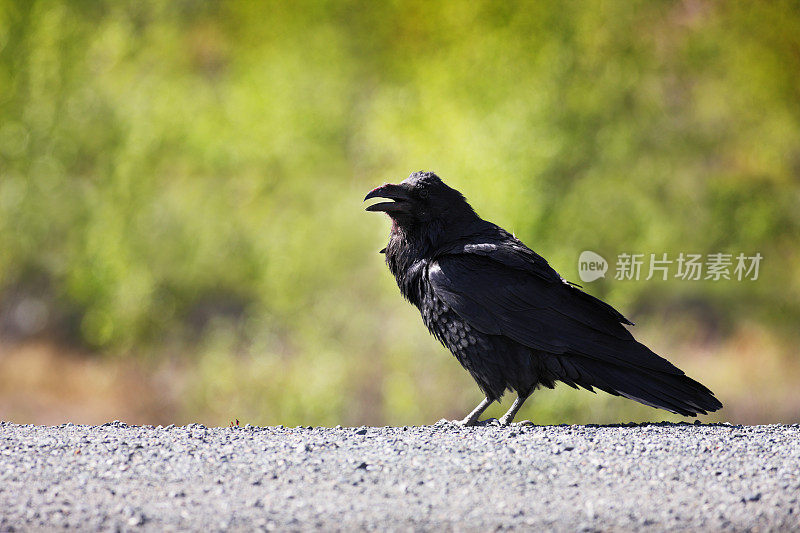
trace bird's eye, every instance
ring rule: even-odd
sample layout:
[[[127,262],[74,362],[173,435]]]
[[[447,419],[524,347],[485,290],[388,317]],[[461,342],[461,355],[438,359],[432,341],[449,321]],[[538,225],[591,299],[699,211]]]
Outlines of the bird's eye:
[[[428,191],[424,189],[421,189],[419,193],[420,198],[425,199],[427,199],[429,195]]]

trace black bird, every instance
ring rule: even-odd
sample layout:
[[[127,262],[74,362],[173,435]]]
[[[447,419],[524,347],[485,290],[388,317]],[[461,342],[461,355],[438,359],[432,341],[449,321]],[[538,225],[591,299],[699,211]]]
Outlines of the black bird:
[[[460,424],[473,426],[492,401],[499,401],[506,390],[515,390],[518,397],[499,422],[504,425],[511,423],[524,402],[539,385],[553,388],[557,380],[576,388],[597,389],[688,417],[717,410],[723,407],[710,390],[636,340],[623,324],[633,324],[614,308],[565,281],[546,261],[501,227],[480,218],[459,192],[445,184],[435,173],[419,171],[399,184],[386,184],[372,190],[364,199],[381,198],[392,200],[371,205],[365,210],[386,212],[393,222],[389,242],[382,253],[404,297],[418,308],[426,326],[472,376],[486,397]]]

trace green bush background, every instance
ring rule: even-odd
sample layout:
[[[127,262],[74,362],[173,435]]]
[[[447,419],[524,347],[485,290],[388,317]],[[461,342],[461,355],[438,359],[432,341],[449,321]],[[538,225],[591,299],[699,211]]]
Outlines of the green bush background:
[[[713,330],[726,335],[751,321],[792,340],[800,310],[800,15],[797,2],[390,2],[4,1],[0,3],[0,295],[7,310],[28,298],[47,308],[45,334],[103,356],[157,360],[178,357],[192,368],[180,417],[222,422],[234,415],[253,423],[420,423],[461,414],[479,399],[477,388],[424,330],[414,309],[402,302],[378,253],[389,229],[385,220],[364,212],[361,200],[369,188],[421,169],[434,170],[466,194],[479,213],[513,231],[569,279],[577,280],[577,255],[588,248],[613,259],[620,252],[762,253],[761,278],[755,282],[599,281],[588,288],[640,322],[682,324],[680,331]],[[662,413],[566,390],[547,394],[524,413],[541,421],[598,421],[622,418],[662,418]]]

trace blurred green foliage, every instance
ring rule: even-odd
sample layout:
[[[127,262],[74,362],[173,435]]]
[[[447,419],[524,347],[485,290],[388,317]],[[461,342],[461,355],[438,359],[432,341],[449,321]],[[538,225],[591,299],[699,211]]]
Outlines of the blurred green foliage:
[[[466,194],[481,215],[508,228],[546,257],[568,279],[577,279],[577,254],[588,248],[613,259],[620,252],[760,252],[764,257],[758,282],[596,282],[588,288],[633,315],[670,305],[728,325],[747,318],[791,329],[800,315],[800,13],[797,3],[637,2],[381,2],[21,1],[0,0],[0,294],[8,306],[27,295],[46,306],[49,326],[72,341],[105,353],[160,357],[195,353],[197,373],[188,395],[195,411],[225,418],[231,411],[261,422],[430,421],[424,417],[462,414],[478,397],[476,388],[425,332],[414,310],[402,303],[378,252],[388,224],[362,210],[361,198],[369,188],[420,169],[434,170]],[[572,419],[585,398],[569,391],[539,415]]]

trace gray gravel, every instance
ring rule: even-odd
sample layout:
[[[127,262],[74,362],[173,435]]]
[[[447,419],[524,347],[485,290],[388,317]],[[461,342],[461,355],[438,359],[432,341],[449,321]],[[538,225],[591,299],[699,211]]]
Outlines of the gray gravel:
[[[610,426],[532,426],[459,428],[447,423],[408,428],[207,428],[198,424],[181,427],[135,427],[116,422],[99,426],[26,426],[0,422],[0,527],[2,531],[63,528],[86,530],[249,530],[253,529],[302,530],[318,529],[463,530],[528,529],[544,527],[550,530],[709,530],[791,530],[800,528],[800,427],[669,424]]]

